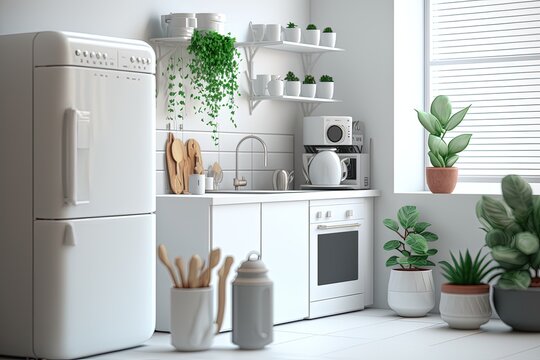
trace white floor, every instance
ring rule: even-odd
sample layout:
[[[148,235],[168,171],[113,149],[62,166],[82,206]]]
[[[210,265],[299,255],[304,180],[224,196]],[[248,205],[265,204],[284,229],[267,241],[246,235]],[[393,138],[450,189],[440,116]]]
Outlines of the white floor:
[[[170,343],[170,336],[166,333],[157,333],[144,345],[133,349],[87,358],[91,360],[108,360],[207,359],[225,360],[230,359],[319,359],[323,360],[340,359],[381,359],[404,360],[412,359],[461,360],[507,359],[512,360],[540,360],[540,334],[515,332],[498,320],[492,320],[478,331],[462,331],[449,329],[438,316],[405,319],[396,316],[389,310],[368,309],[363,311],[313,320],[309,320],[276,326],[274,330],[274,342],[263,350],[257,351],[241,351],[230,341],[231,333],[221,334],[215,338],[213,347],[208,351],[189,353],[175,352]]]

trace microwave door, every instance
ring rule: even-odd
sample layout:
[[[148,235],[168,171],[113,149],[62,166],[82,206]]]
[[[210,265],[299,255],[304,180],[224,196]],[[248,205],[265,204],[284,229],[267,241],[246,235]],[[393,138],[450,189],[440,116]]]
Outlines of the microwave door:
[[[154,96],[155,80],[153,75],[118,71],[64,66],[36,67],[34,73],[34,170],[35,217],[39,219],[62,219],[150,213],[155,210],[155,141],[154,130],[155,100]]]

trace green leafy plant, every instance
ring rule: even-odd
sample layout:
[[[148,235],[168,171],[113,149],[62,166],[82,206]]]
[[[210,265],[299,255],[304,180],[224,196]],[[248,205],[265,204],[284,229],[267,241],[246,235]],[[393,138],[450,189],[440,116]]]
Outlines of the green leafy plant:
[[[331,27],[326,27],[325,29],[324,27],[323,33],[333,33],[333,31]]]
[[[333,78],[331,76],[327,75],[322,75],[320,79],[320,82],[333,82]]]
[[[286,74],[285,79],[287,81],[299,81],[299,78],[291,71],[290,71]]]
[[[166,69],[161,75],[167,78],[167,121],[174,121],[175,118],[182,120],[184,116],[185,104],[185,95],[186,97],[185,88],[183,82],[188,76],[183,74],[184,69],[183,58],[174,54],[172,54],[169,58]]]
[[[532,194],[532,190],[530,186],[524,179],[517,175],[506,175],[501,182],[503,201],[487,196],[482,196],[476,206],[476,214],[486,233],[485,240],[486,244],[491,250],[492,257],[499,265],[500,272],[493,277],[500,276],[497,283],[499,287],[507,289],[524,289],[530,286],[540,287],[540,196]]]
[[[316,84],[316,82],[315,78],[311,75],[305,75],[305,80],[304,78],[303,84]]]
[[[308,26],[307,24],[306,30],[317,30],[317,28],[315,24],[309,24]]]
[[[455,137],[447,144],[444,139],[448,132],[454,129],[461,123],[468,111],[471,105],[468,106],[452,115],[452,107],[450,101],[447,96],[439,95],[433,101],[430,109],[430,113],[416,110],[418,118],[423,127],[429,132],[428,141],[429,150],[428,154],[431,164],[435,167],[451,167],[456,163],[459,158],[457,154],[463,151],[469,144],[472,134],[462,134]]]
[[[459,285],[475,285],[482,284],[485,277],[496,269],[492,267],[489,267],[493,260],[486,261],[487,253],[482,258],[481,255],[482,249],[478,251],[473,261],[468,249],[464,255],[459,251],[459,259],[456,258],[452,252],[450,252],[452,263],[445,261],[440,261],[441,268],[443,276],[448,280],[450,284]]]
[[[399,209],[397,214],[399,225],[397,221],[388,218],[383,220],[383,224],[398,235],[399,239],[387,241],[382,248],[387,251],[398,251],[401,255],[392,255],[386,262],[386,266],[393,266],[398,265],[403,269],[419,269],[425,266],[436,266],[433,262],[428,260],[429,256],[435,255],[438,249],[430,249],[428,243],[438,240],[438,235],[425,230],[432,225],[426,222],[419,222],[419,213],[415,206],[404,206]],[[404,231],[400,233],[400,224]]]
[[[190,95],[190,99],[200,101],[201,107],[194,106],[195,113],[204,116],[200,119],[212,128],[212,137],[216,146],[218,143],[218,116],[222,108],[228,109],[230,120],[236,128],[235,114],[238,107],[235,101],[235,97],[240,95],[238,81],[240,54],[235,47],[235,38],[230,36],[222,35],[214,31],[200,32],[196,30],[187,49],[188,53],[193,57],[188,66],[191,73],[190,82],[193,91]],[[204,115],[209,116],[205,120]]]
[[[287,28],[296,28],[297,26],[295,23],[291,22],[290,21],[287,25]]]

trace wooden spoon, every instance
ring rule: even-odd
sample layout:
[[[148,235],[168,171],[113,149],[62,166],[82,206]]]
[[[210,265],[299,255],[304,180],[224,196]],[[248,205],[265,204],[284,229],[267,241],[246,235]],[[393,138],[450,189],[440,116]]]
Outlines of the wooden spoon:
[[[209,255],[209,265],[203,271],[200,277],[200,281],[201,287],[207,287],[210,285],[211,277],[211,273],[212,271],[219,263],[221,255],[221,249],[217,248],[211,251]]]
[[[165,245],[161,244],[160,244],[158,248],[158,254],[160,259],[165,266],[166,266],[173,281],[174,287],[178,288],[181,287],[176,277],[173,266],[171,264],[168,258],[167,251]]]
[[[193,255],[190,260],[189,267],[188,283],[190,288],[198,288],[199,286],[199,272],[202,266],[202,261],[199,255]]]
[[[219,279],[218,290],[218,311],[216,321],[217,328],[216,333],[220,333],[219,332],[222,326],[224,316],[225,302],[225,294],[226,280],[229,272],[234,260],[232,256],[227,256],[222,267],[218,272]]]
[[[181,282],[183,287],[188,287],[188,284],[186,280],[184,269],[185,267],[182,258],[178,256],[178,257],[175,258],[175,263],[179,274],[180,282]]]
[[[182,192],[184,188],[183,181],[183,175],[180,169],[181,169],[181,164],[182,164],[184,160],[183,155],[184,154],[183,150],[183,146],[182,142],[178,139],[175,139],[172,144],[171,151],[172,149],[172,156],[176,163],[176,180],[178,183],[180,193],[181,192]]]

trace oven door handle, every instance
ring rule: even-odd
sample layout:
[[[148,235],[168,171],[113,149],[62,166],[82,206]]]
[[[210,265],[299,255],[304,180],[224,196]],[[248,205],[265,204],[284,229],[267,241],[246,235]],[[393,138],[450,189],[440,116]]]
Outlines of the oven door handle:
[[[356,228],[361,226],[361,224],[359,223],[351,223],[351,224],[331,225],[318,225],[317,228],[319,230],[330,230],[334,229],[351,228]]]

